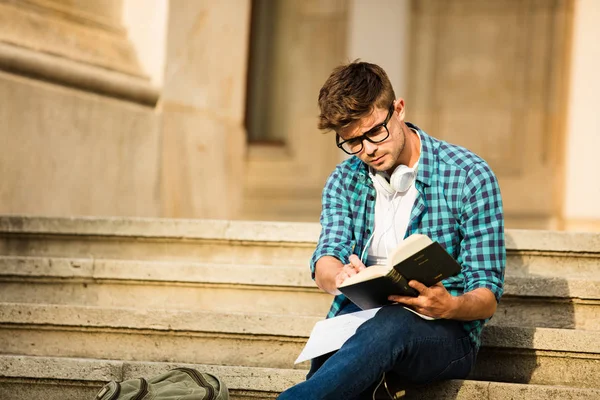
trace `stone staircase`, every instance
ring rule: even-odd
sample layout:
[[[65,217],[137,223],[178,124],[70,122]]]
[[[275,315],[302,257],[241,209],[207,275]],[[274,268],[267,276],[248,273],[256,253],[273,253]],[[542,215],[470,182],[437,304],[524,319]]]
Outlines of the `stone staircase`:
[[[325,316],[332,298],[320,292],[309,277],[307,264],[320,229],[317,224],[131,219],[0,217],[0,399],[91,399],[104,381],[151,375],[177,365],[189,364],[222,376],[234,399],[274,398],[281,391],[304,378],[308,364],[293,364],[315,322]],[[507,231],[508,262],[504,297],[496,314],[484,331],[483,346],[475,369],[468,380],[444,382],[413,394],[409,391],[407,398],[470,399],[600,399],[600,234],[535,231]]]

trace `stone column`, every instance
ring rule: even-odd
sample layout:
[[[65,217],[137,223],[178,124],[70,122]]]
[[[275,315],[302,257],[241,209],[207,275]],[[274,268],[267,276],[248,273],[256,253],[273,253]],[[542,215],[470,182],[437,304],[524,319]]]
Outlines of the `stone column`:
[[[242,196],[242,172],[244,164],[246,135],[243,125],[244,120],[250,5],[250,0],[201,0],[195,1],[174,0],[170,1],[167,45],[166,69],[161,105],[163,118],[163,149],[161,194],[164,217],[231,218],[236,215]]]
[[[0,0],[0,214],[27,214],[61,216],[158,216],[160,211],[158,195],[158,168],[159,152],[158,119],[154,107],[159,96],[139,66],[135,52],[122,25],[122,0]]]
[[[140,68],[134,48],[128,39],[126,30],[122,25],[123,0],[0,0],[0,70],[30,77],[145,104],[154,105],[158,97],[158,91],[152,88],[147,77]]]
[[[596,174],[600,167],[600,159],[597,152],[600,147],[600,115],[597,108],[597,97],[600,90],[600,81],[597,76],[600,66],[600,47],[598,43],[598,27],[597,22],[600,17],[600,2],[592,0],[578,0],[575,4],[575,12],[573,38],[571,53],[571,66],[569,76],[568,116],[566,124],[565,158],[566,162],[563,181],[559,194],[564,196],[562,228],[571,230],[600,231],[600,188]]]

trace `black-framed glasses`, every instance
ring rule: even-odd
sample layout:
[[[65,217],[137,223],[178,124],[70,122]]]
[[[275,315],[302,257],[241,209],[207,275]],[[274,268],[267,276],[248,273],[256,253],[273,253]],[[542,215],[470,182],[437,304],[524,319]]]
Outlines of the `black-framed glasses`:
[[[359,153],[363,148],[365,139],[372,143],[380,143],[386,140],[389,136],[389,130],[387,125],[394,111],[393,101],[389,109],[388,114],[383,122],[361,135],[341,142],[341,137],[336,132],[336,145],[346,153],[352,155]]]

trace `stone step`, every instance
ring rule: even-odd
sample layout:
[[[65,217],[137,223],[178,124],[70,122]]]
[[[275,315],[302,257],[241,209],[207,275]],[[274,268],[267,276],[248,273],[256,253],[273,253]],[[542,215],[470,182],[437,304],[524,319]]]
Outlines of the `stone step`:
[[[250,367],[171,363],[119,361],[75,358],[41,357],[0,355],[0,398],[15,400],[43,399],[48,400],[72,400],[91,399],[102,385],[109,380],[121,380],[154,376],[175,367],[190,367],[218,375],[229,389],[232,400],[273,399],[282,391],[296,383],[303,381],[306,371]],[[424,399],[459,400],[501,399],[544,400],[558,398],[565,400],[594,400],[600,398],[600,390],[548,385],[522,384],[467,380],[455,380],[438,383],[425,388],[420,388],[418,392],[408,390],[404,399],[409,400]]]
[[[201,310],[209,311],[290,314],[325,316],[331,302],[331,296],[320,291],[310,278],[306,267],[288,267],[252,265],[228,265],[182,262],[160,262],[119,260],[0,256],[0,302],[64,304],[132,308]],[[600,276],[592,275],[582,278],[560,278],[507,273],[506,278],[505,294],[493,321],[506,324],[561,328],[600,329]]]
[[[320,229],[319,224],[303,223],[197,220],[121,218],[62,218],[40,217],[0,216],[0,255],[16,256],[63,257],[103,259],[120,259],[162,261],[186,261],[224,264],[294,266],[306,266],[314,249]],[[577,277],[597,273],[600,255],[600,234],[546,231],[506,230],[507,264],[514,272],[559,277]]]
[[[147,260],[158,261],[188,261],[224,264],[306,266],[313,252],[320,228],[318,224],[300,223],[229,221],[207,220],[120,218],[63,218],[0,216],[0,255],[58,257]]]
[[[109,307],[168,308],[196,310],[285,313],[325,316],[331,303],[331,296],[319,290],[310,278],[308,267],[282,267],[266,265],[227,265],[184,262],[162,262],[49,258],[45,257],[0,257],[0,302],[26,302],[60,304],[74,304]]]
[[[594,330],[600,331],[600,300],[561,299],[544,297],[531,298],[527,297],[519,297],[507,294],[502,299],[490,323],[495,325],[514,326],[522,326],[567,329]]]
[[[165,310],[106,309],[90,307],[0,303],[0,347],[5,354],[18,354],[36,356],[86,357],[142,361],[185,362],[280,368],[293,368],[293,362],[301,350],[314,324],[319,318],[304,316],[198,312]],[[474,375],[477,379],[523,383],[549,384],[584,387],[600,387],[600,331],[518,327],[489,325],[484,331],[483,346]],[[307,362],[294,367],[307,368]]]
[[[245,285],[309,288],[317,288],[311,277],[308,266],[206,263],[192,262],[163,262],[61,257],[40,257],[0,256],[0,279],[18,278],[67,280],[68,279],[89,282],[107,281],[140,283],[147,282],[194,284]],[[557,273],[552,274],[546,271],[544,275],[519,271],[509,265],[506,272],[507,278],[505,293],[511,295],[533,297],[549,297],[591,299],[600,299],[600,275],[598,270],[573,274],[561,275]]]

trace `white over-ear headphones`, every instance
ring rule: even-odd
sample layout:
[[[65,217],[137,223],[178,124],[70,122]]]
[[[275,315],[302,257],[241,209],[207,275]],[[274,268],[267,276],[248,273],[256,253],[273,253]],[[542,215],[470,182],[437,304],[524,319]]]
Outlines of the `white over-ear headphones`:
[[[397,192],[406,192],[412,185],[416,177],[416,165],[415,168],[411,168],[405,165],[398,165],[393,172],[388,182],[386,178],[389,175],[385,172],[374,171],[372,175],[386,192],[393,194]]]

